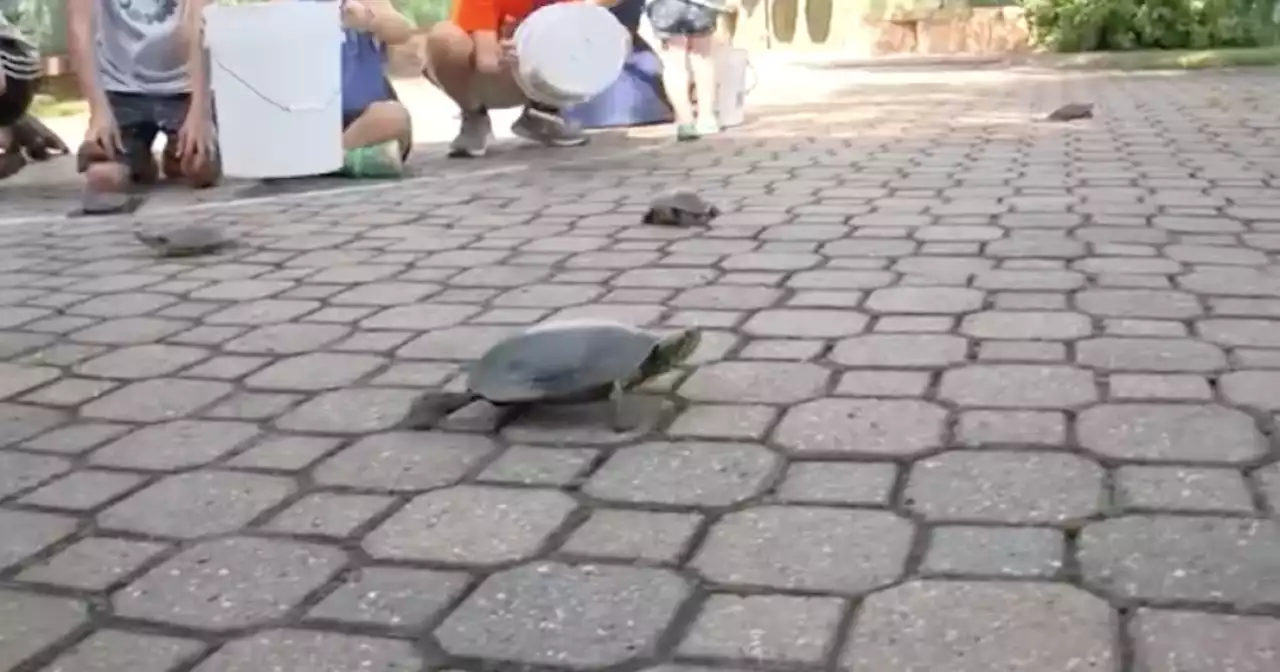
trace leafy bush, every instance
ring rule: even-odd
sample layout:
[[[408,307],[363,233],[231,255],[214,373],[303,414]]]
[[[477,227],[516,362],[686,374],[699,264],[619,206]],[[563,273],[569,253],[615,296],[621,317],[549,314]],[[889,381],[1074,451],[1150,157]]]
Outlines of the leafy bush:
[[[1234,47],[1253,47],[1275,44],[1277,40],[1277,0],[1020,0],[1035,41],[1051,50],[1061,52],[1149,49],[1200,49]]]

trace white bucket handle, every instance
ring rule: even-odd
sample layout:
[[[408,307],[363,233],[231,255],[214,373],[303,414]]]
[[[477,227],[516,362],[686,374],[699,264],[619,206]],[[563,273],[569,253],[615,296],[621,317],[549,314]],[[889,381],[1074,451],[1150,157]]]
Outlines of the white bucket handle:
[[[287,113],[306,112],[316,112],[328,109],[341,94],[341,86],[336,89],[325,102],[318,104],[285,104],[278,102],[255,87],[215,57],[211,57],[211,61],[225,72],[267,103]]]
[[[759,83],[759,77],[757,72],[751,62],[749,56],[746,60],[746,69],[750,74],[751,84],[745,87],[743,95],[749,95]]]

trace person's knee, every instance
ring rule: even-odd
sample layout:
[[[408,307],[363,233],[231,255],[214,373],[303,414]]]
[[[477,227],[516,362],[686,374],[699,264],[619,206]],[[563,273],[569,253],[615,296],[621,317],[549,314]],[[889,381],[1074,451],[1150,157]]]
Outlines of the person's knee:
[[[436,69],[441,67],[450,68],[464,67],[469,69],[474,49],[474,41],[470,34],[452,22],[444,21],[434,25],[428,30],[426,41],[429,67]]]
[[[369,105],[361,116],[367,118],[371,123],[375,123],[381,128],[393,128],[398,131],[408,129],[411,123],[411,115],[406,107],[398,101],[389,100],[375,102]]]
[[[130,178],[128,165],[112,161],[103,160],[89,163],[84,172],[86,185],[92,190],[102,192],[124,190],[127,186]]]
[[[203,156],[185,161],[180,161],[179,166],[182,181],[188,186],[194,189],[201,189],[213,186],[217,183],[220,177],[220,165],[216,157]]]

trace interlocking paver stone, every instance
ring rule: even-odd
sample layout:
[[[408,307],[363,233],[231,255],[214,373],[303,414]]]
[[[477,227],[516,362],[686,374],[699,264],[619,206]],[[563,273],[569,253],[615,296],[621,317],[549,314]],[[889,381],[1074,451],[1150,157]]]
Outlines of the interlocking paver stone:
[[[280,617],[339,571],[346,558],[345,553],[335,548],[291,541],[234,537],[200,543],[189,548],[156,567],[113,595],[111,600],[116,612],[123,616],[202,629],[236,629],[261,623]]]
[[[948,452],[917,462],[912,469],[904,497],[910,507],[928,519],[1018,523],[1048,523],[1082,519],[1095,513],[1102,504],[1102,469],[1094,462],[1076,455],[1029,451],[962,451]]]
[[[462,656],[478,656],[515,663],[597,669],[647,655],[689,593],[689,585],[676,574],[663,570],[614,566],[575,566],[556,563],[535,563],[493,574],[444,621],[434,634],[445,651]]]
[[[228,643],[195,668],[193,672],[260,672],[264,670],[278,670],[282,672],[345,672],[362,669],[419,672],[423,669],[421,659],[410,643],[405,641],[364,636],[300,630],[279,629],[245,637]]]
[[[89,462],[96,465],[143,470],[173,470],[202,465],[211,462],[245,444],[260,434],[254,425],[237,422],[192,420],[177,420],[172,422],[146,426],[96,450],[90,455]]]
[[[1079,538],[1079,558],[1085,579],[1101,589],[1118,596],[1154,600],[1189,600],[1224,603],[1239,607],[1280,604],[1280,584],[1275,579],[1275,559],[1280,556],[1280,526],[1269,520],[1141,515],[1111,519],[1086,525]]]
[[[576,506],[574,500],[562,492],[551,490],[518,489],[464,485],[436,491],[417,497],[367,536],[363,544],[370,554],[380,558],[429,560],[452,563],[480,565],[504,563],[532,556],[563,523]]]
[[[940,526],[932,529],[930,543],[921,568],[922,573],[928,575],[977,575],[1011,577],[1044,577],[1053,575],[1061,568],[1065,542],[1061,531],[1044,528],[977,526]]]
[[[772,595],[744,596],[717,594],[710,597],[703,606],[690,631],[677,650],[683,655],[714,657],[756,662],[781,661],[796,663],[820,663],[835,635],[844,604],[840,599]]]
[[[946,669],[952,672],[985,672],[996,669],[1018,672],[1082,669],[1114,670],[1114,615],[1102,600],[1071,586],[1043,583],[949,582],[915,581],[872,595],[864,601],[841,659],[844,670],[896,670],[915,672]]]
[[[1183,670],[1230,670],[1234,672],[1268,672],[1280,664],[1280,619],[1263,616],[1242,616],[1174,610],[1142,609],[1137,612],[1128,629],[1134,642],[1135,662],[1151,672],[1179,672]]]
[[[90,537],[78,541],[48,560],[31,566],[18,575],[18,580],[45,583],[87,590],[104,590],[117,581],[140,567],[151,558],[166,548],[163,544]]]
[[[316,481],[329,485],[400,491],[425,490],[449,485],[458,481],[496,450],[495,444],[488,438],[468,434],[391,432],[366,436],[321,463],[314,472]]]
[[[46,669],[52,672],[117,672],[124,670],[164,672],[175,668],[181,663],[195,658],[205,649],[205,645],[199,641],[160,635],[135,633],[116,630],[98,630],[58,658]]]
[[[830,376],[826,370],[814,364],[771,362],[720,362],[699,367],[680,388],[681,395],[695,401],[746,403],[792,403],[817,396],[822,392]]]
[[[230,532],[240,528],[267,509],[280,503],[292,493],[294,485],[291,480],[280,477],[224,471],[198,471],[166,477],[106,509],[98,517],[98,523],[102,528],[128,531],[142,534],[178,538],[191,538]]]
[[[934,404],[916,400],[863,400],[822,399],[791,407],[775,431],[775,438],[784,449],[797,456],[818,456],[822,454],[861,454],[883,456],[909,456],[941,445],[946,413],[944,409]]]
[[[70,634],[86,620],[88,615],[87,605],[77,600],[60,597],[53,597],[0,589],[0,667],[9,670],[17,669],[18,665],[63,637]]]
[[[721,584],[819,591],[837,594],[859,594],[889,584],[902,573],[914,530],[912,523],[889,512],[798,506],[762,506],[728,514],[713,526],[703,546],[691,564],[708,579]],[[868,539],[877,539],[875,544],[864,543]]]
[[[15,452],[0,452],[0,499],[35,486],[69,470],[70,462],[61,457]]]
[[[832,360],[842,365],[854,367],[943,367],[962,362],[966,359],[968,346],[966,339],[954,336],[923,334],[872,334],[842,340],[837,343],[830,354]]]
[[[1098,395],[1092,376],[1086,371],[1065,366],[1017,364],[992,364],[950,370],[943,374],[939,394],[943,397],[963,406],[983,406],[1021,408],[1046,408],[1069,407],[1094,401]]]
[[[1205,512],[1248,513],[1254,511],[1252,497],[1240,472],[1228,469],[1190,468],[1167,466],[1125,466],[1116,471],[1116,501],[1122,506],[1144,509],[1180,510]]]
[[[470,579],[466,573],[392,567],[366,567],[356,571],[347,581],[308,612],[308,618],[362,624],[373,624],[405,628],[419,628],[443,612],[468,586]]]
[[[1195,372],[1210,372],[1227,368],[1227,359],[1225,353],[1214,345],[1190,339],[1140,338],[1118,338],[1105,337],[1081,341],[1076,344],[1076,359],[1080,365],[1108,371]]]
[[[680,442],[676,443],[647,443],[618,450],[583,486],[584,493],[602,500],[673,505],[727,506],[754,496],[764,488],[780,468],[782,459],[761,445],[737,443]]]
[[[48,547],[73,533],[77,526],[77,521],[71,517],[46,513],[0,509],[0,539],[5,540],[0,546],[0,571],[5,569]]]
[[[1175,461],[1192,461],[1234,463],[1252,461],[1267,451],[1266,440],[1256,427],[1252,418],[1240,411],[1212,405],[1111,404],[1084,410],[1078,417],[1076,430],[1082,447],[1107,457],[1130,460]]]

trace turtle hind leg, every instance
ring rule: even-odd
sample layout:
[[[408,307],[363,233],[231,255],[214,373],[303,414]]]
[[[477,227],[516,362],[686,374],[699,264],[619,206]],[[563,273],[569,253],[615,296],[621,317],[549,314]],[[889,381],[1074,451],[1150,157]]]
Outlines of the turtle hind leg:
[[[422,395],[413,401],[405,417],[400,424],[400,428],[415,431],[425,431],[435,427],[448,416],[477,399],[475,395],[464,393],[429,392]]]
[[[622,434],[630,432],[638,428],[640,424],[639,420],[629,411],[626,401],[626,388],[622,382],[616,382],[611,385],[608,397],[610,428],[616,433]]]

